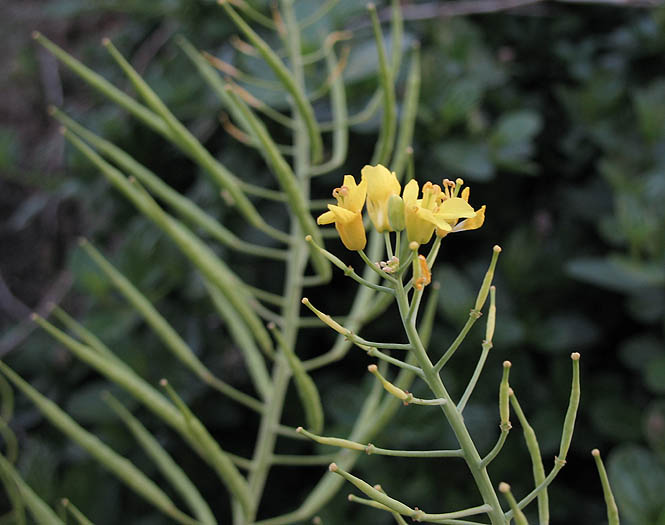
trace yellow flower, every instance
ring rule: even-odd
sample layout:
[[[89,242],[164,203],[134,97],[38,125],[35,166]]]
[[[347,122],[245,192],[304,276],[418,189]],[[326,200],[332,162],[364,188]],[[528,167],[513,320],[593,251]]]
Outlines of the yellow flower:
[[[329,210],[318,217],[317,224],[322,225],[334,223],[342,241],[346,248],[353,251],[362,250],[366,244],[366,237],[361,212],[364,205],[367,191],[367,183],[364,179],[358,186],[352,175],[345,175],[343,185],[333,191],[333,195],[338,201],[337,205],[328,204]]]
[[[427,182],[423,187],[423,195],[422,199],[418,199],[419,187],[417,181],[411,180],[405,187],[402,196],[405,208],[405,217],[407,236],[409,241],[424,244],[428,243],[433,234],[436,223],[431,221],[431,214],[439,204],[441,192],[440,186]]]
[[[363,182],[367,181],[367,210],[374,226],[379,233],[387,231],[393,231],[388,216],[388,201],[392,195],[399,195],[401,187],[394,172],[390,172],[387,168],[380,164],[375,166],[367,165],[361,171]]]
[[[463,231],[479,229],[484,224],[486,206],[484,205],[474,212],[473,216],[460,216],[459,218],[467,217],[459,223],[457,219],[449,222],[450,229],[443,228],[439,229],[437,226],[436,232],[437,236],[444,237],[449,233],[453,233]],[[467,186],[462,192],[461,199],[468,204],[470,190]],[[458,183],[463,183],[459,178]]]

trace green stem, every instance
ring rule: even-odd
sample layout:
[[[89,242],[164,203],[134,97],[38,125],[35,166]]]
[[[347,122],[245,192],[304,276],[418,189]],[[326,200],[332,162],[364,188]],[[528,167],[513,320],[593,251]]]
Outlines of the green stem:
[[[266,406],[266,413],[261,422],[252,463],[253,467],[248,480],[252,503],[248,522],[254,522],[270,468],[273,464],[275,443],[284,405],[284,401],[291,374],[291,370],[282,352],[276,360],[273,375],[273,394]],[[283,344],[294,351],[298,334],[303,280],[309,250],[295,213],[289,208],[291,235],[290,253],[287,264],[283,303],[281,313],[283,320]],[[307,176],[310,162],[310,141],[303,111],[296,111],[294,106],[295,123],[294,128],[294,173],[304,198],[309,200],[309,188]],[[291,63],[293,70],[291,78],[296,91],[301,93],[304,86],[299,37],[291,0],[287,0],[283,3]],[[301,110],[297,99],[292,103]]]
[[[396,290],[396,299],[408,339],[414,348],[413,353],[423,372],[425,380],[435,396],[446,400],[441,408],[456,436],[464,455],[465,460],[474,479],[485,504],[491,508],[487,512],[492,525],[505,525],[506,521],[499,501],[486,469],[482,464],[482,460],[466,427],[462,416],[455,406],[438,373],[429,358],[416,328],[415,319],[407,319],[409,308],[408,298],[401,282]]]
[[[458,404],[457,408],[461,415],[475,387],[480,376],[490,350],[492,347],[491,343],[484,342],[482,346],[482,352],[471,378]]]

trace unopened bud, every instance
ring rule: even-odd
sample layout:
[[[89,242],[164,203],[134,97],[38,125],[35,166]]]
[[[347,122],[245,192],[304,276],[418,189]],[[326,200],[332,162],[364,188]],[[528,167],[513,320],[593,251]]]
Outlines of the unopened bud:
[[[395,231],[403,231],[405,228],[405,209],[403,199],[398,195],[394,194],[390,196],[388,203],[388,217],[391,228]]]

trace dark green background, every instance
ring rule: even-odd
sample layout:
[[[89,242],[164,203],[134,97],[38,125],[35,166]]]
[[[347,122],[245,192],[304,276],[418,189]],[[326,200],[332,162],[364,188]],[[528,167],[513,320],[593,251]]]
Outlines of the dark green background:
[[[540,3],[503,13],[406,21],[406,43],[421,41],[423,85],[414,141],[417,177],[422,181],[461,176],[472,186],[472,203],[487,204],[487,222],[480,231],[447,237],[434,273],[443,288],[431,347],[434,356],[448,345],[464,321],[495,244],[503,246],[496,277],[498,310],[495,349],[464,416],[482,451],[492,447],[498,430],[496,399],[501,361],[512,360],[511,382],[541,442],[546,468],[556,452],[570,384],[570,352],[582,353],[582,403],[568,464],[550,489],[553,523],[604,523],[604,504],[590,449],[599,447],[607,461],[624,523],[639,525],[665,525],[665,205],[665,12],[651,7]],[[39,331],[27,335],[26,314],[51,294],[153,383],[167,376],[228,449],[247,455],[257,421],[204,388],[160,349],[160,344],[75,246],[76,235],[87,235],[142,289],[217,374],[249,389],[241,357],[210,310],[200,283],[176,249],[105,184],[86,162],[67,148],[44,110],[52,102],[119,145],[249,240],[255,235],[216,197],[214,188],[178,152],[92,92],[29,41],[29,32],[35,27],[121,87],[128,86],[97,41],[109,35],[180,118],[234,171],[258,183],[273,184],[262,162],[226,135],[217,122],[219,105],[169,37],[180,32],[202,48],[231,59],[228,37],[236,32],[214,3],[177,1],[7,2],[0,8],[3,45],[0,114],[0,269],[4,284],[0,305],[0,349],[10,365],[82,423],[150,474],[153,469],[98,397],[108,384]],[[66,495],[98,523],[161,523],[165,521],[48,425],[21,395],[12,425],[21,442],[19,466],[27,481],[50,503]],[[394,459],[372,456],[359,462],[355,473],[413,505],[437,512],[479,503],[462,462]],[[351,57],[346,70],[350,111],[360,110],[375,86],[376,61],[362,2],[345,2],[304,35],[303,45],[311,52],[329,29],[353,29]],[[344,361],[315,374],[328,415],[326,434],[344,436],[371,382],[366,373],[367,357],[352,350]],[[404,408],[376,444],[392,448],[437,448],[453,444],[430,409]],[[227,503],[212,473],[154,418],[139,409],[138,413],[180,462],[223,517]],[[264,508],[265,516],[293,509],[323,470],[283,468],[272,474]],[[491,466],[492,479],[509,481],[518,497],[532,488],[529,460],[516,423],[502,454]],[[344,172],[357,174],[369,160],[379,120],[352,128],[350,158],[340,172],[316,180],[314,197],[326,197]],[[460,395],[479,354],[484,327],[479,322],[450,365],[445,377],[452,394]],[[346,489],[321,515],[326,523],[391,523],[387,516],[346,503]],[[280,271],[219,250],[247,280],[279,291]],[[309,294],[331,314],[345,312],[354,287],[337,275],[332,285]],[[304,357],[326,351],[333,335],[307,330],[299,350]],[[401,337],[392,311],[367,328],[368,338]],[[297,426],[301,414],[294,394],[284,421]],[[262,208],[281,227],[279,207]],[[285,443],[283,451],[312,450],[309,446]],[[354,264],[336,240],[329,247]]]

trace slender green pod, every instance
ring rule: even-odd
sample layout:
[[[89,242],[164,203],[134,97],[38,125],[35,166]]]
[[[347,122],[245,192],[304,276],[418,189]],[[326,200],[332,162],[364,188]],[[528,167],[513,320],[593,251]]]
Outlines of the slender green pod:
[[[399,501],[378,490],[361,479],[340,468],[336,463],[331,463],[329,470],[334,473],[339,475],[352,484],[362,492],[375,501],[384,505],[394,511],[406,516],[415,516],[418,512]]]
[[[245,516],[250,515],[252,504],[249,483],[239,472],[230,455],[225,452],[207,430],[201,421],[197,418],[171,386],[165,378],[159,382],[182,414],[191,437],[200,447],[206,460],[217,472],[231,494],[232,504],[240,507]]]
[[[255,47],[265,61],[293,98],[296,107],[305,124],[309,138],[312,158],[314,162],[318,162],[322,156],[323,144],[318,124],[315,117],[314,111],[305,94],[295,81],[292,74],[272,49],[242,18],[233,8],[227,0],[217,0],[234,23]]]
[[[490,305],[489,307],[486,325],[485,342],[490,345],[494,344],[493,343],[493,337],[495,329],[496,323],[496,290],[495,286],[490,286]]]
[[[305,369],[302,363],[293,350],[289,347],[280,330],[276,327],[274,323],[270,323],[269,327],[285,357],[293,375],[294,382],[305,413],[305,419],[309,430],[314,433],[319,433],[323,430],[324,422],[324,412],[319,393],[315,383]]]
[[[511,406],[519,421],[522,428],[525,441],[531,459],[534,481],[536,486],[541,485],[545,479],[545,471],[538,441],[534,430],[528,422],[524,413],[512,389],[509,390]],[[538,494],[538,503],[539,521],[540,525],[549,525],[549,500],[547,488],[545,486]]]
[[[498,487],[500,492],[502,493],[508,502],[513,514],[512,518],[514,519],[516,525],[529,525],[526,517],[520,508],[511,491],[511,488],[509,484],[504,482],[501,482]]]
[[[69,330],[91,348],[97,351],[101,354],[110,359],[120,361],[110,348],[103,343],[98,337],[73,318],[57,305],[54,305],[51,313]]]
[[[605,501],[608,520],[608,525],[620,525],[620,522],[618,508],[612,491],[604,464],[598,449],[593,449],[591,453],[594,458],[598,471],[603,491]]]
[[[372,23],[373,30],[378,54],[379,70],[379,80],[382,90],[383,112],[383,121],[381,127],[378,141],[373,155],[371,164],[388,164],[394,145],[397,121],[396,116],[396,106],[393,73],[389,65],[378,16],[374,4],[369,4],[368,9]]]
[[[81,360],[126,390],[147,407],[167,424],[182,433],[184,429],[184,421],[178,410],[158,392],[124,363],[117,359],[113,360],[72,338],[44,319],[33,313],[33,320],[48,333],[71,351]]]
[[[250,307],[247,301],[247,295],[238,279],[225,264],[202,241],[183,225],[163,211],[155,201],[145,192],[138,189],[118,170],[106,162],[95,152],[75,135],[68,130],[64,130],[65,137],[98,168],[107,179],[120,191],[142,212],[162,229],[173,240],[192,263],[213,283],[221,290],[238,311],[261,345],[266,349],[272,349],[272,343],[268,334],[260,320]]]
[[[272,391],[272,382],[268,374],[265,361],[251,334],[247,329],[241,318],[223,293],[216,287],[206,280],[203,280],[213,305],[220,316],[225,322],[231,336],[244,356],[249,373],[263,398],[267,399]],[[269,350],[268,355],[272,357],[274,353]]]
[[[80,359],[132,394],[135,398],[160,417],[163,421],[176,430],[208,464],[212,466],[229,490],[241,503],[244,509],[248,508],[249,500],[247,484],[229,458],[198,420],[191,426],[181,412],[128,367],[117,360],[110,360],[89,347],[78,342],[39,316],[34,315],[33,319],[44,329],[73,352]]]
[[[0,436],[4,439],[5,449],[4,454],[6,458],[10,463],[14,464],[18,457],[18,450],[19,452],[18,441],[16,435],[11,428],[6,420],[0,418]]]
[[[14,395],[11,386],[7,380],[0,375],[0,416],[4,421],[8,422],[13,418],[14,404]]]
[[[285,243],[291,242],[289,236],[267,224],[241,190],[241,182],[207,151],[198,141],[168,110],[137,73],[132,79],[140,82],[138,88],[147,88],[142,93],[147,96],[152,93],[151,101],[158,101],[172,119],[168,123],[159,115],[130,97],[39,33],[35,32],[32,36],[70,69],[92,87],[128,111],[146,125],[185,151],[216,181],[225,188],[232,202],[251,224],[268,235]],[[134,71],[116,50],[115,57],[121,59],[121,65],[126,64],[130,71]],[[174,134],[173,129],[180,131],[180,135]],[[105,39],[104,44],[111,45]]]
[[[61,501],[62,506],[64,507],[79,525],[94,525],[92,521],[90,520],[67,498],[63,498]]]
[[[332,155],[329,161],[323,164],[312,166],[309,171],[309,175],[319,175],[327,173],[337,168],[343,164],[346,159],[348,151],[348,140],[349,136],[348,127],[348,113],[344,80],[342,73],[339,69],[340,65],[335,55],[333,44],[327,45],[327,41],[324,45],[324,52],[328,73],[331,78],[331,89],[330,96],[333,119]]]
[[[85,240],[81,240],[80,245],[89,256],[143,318],[174,356],[184,364],[206,383],[211,385],[227,396],[255,410],[261,410],[262,406],[260,402],[215,377],[209,369],[204,365],[187,344],[145,296],[90,243]],[[268,373],[264,363],[262,380],[257,382],[257,389],[264,398],[270,394]]]
[[[0,371],[35,404],[45,417],[71,439],[77,443],[95,458],[101,464],[127,485],[133,491],[167,515],[182,524],[192,524],[196,521],[179,511],[169,497],[151,480],[129,461],[118,454],[92,434],[81,427],[54,403],[43,396],[22,379],[5,364],[0,361]]]
[[[318,244],[322,243],[321,234],[311,214],[303,192],[293,171],[276,147],[274,142],[264,125],[256,116],[242,99],[233,91],[232,87],[228,85],[227,90],[232,101],[242,114],[248,124],[250,132],[262,146],[262,154],[276,176],[281,187],[288,197],[290,212],[295,216],[303,233],[311,236]],[[318,274],[324,279],[329,280],[332,274],[330,264],[317,249],[311,248],[312,262]]]
[[[415,125],[418,109],[421,81],[420,50],[419,44],[413,44],[410,55],[410,62],[405,91],[402,104],[399,130],[397,136],[394,155],[391,164],[391,169],[396,172],[399,179],[402,179],[409,157],[408,152],[412,142]]]
[[[498,259],[501,250],[500,246],[496,245],[493,248],[493,253],[489,268],[486,273],[474,306],[474,310],[480,312],[482,309],[488,296],[494,275],[494,273]]]
[[[0,470],[7,483],[12,483],[16,489],[17,495],[21,500],[21,503],[25,505],[35,521],[40,525],[65,525],[63,522],[47,504],[42,500],[22,478],[12,465],[4,456],[0,455]],[[0,368],[4,370],[5,364],[0,362]]]
[[[558,458],[559,461],[565,461],[572,439],[577,412],[580,400],[580,369],[579,364],[580,354],[574,351],[571,356],[573,371],[570,397],[569,404],[564,421],[559,453]]]
[[[251,224],[268,234],[283,241],[288,242],[288,237],[285,233],[275,229],[265,222],[239,186],[237,177],[212,156],[203,146],[171,112],[156,94],[113,45],[109,39],[104,39],[103,44],[131,82],[139,94],[150,108],[162,118],[169,128],[172,141],[186,152],[204,169],[208,172],[216,183],[226,191],[239,211],[245,215]]]
[[[143,184],[153,193],[167,204],[181,217],[189,223],[200,228],[217,241],[237,251],[257,256],[281,260],[286,260],[286,251],[250,243],[241,239],[189,199],[174,190],[165,183],[154,173],[109,141],[105,140],[79,124],[55,107],[50,107],[51,114],[67,128],[90,144],[97,150]]]
[[[125,424],[139,444],[171,485],[182,497],[194,515],[202,524],[213,525],[217,523],[207,503],[193,483],[180,467],[147,429],[143,426],[139,420],[135,417],[113,396],[109,392],[105,392],[103,396],[104,400]]]
[[[502,378],[499,389],[499,407],[501,427],[510,428],[510,410],[509,393],[510,389],[509,384],[509,374],[511,366],[512,366],[510,361],[504,361]]]
[[[153,130],[172,141],[172,135],[168,126],[161,117],[151,110],[138,102],[119,89],[114,86],[100,75],[86,66],[38,32],[33,32],[33,38],[51,53],[68,68],[92,87],[130,113]]]
[[[243,130],[248,130],[248,124],[238,109],[236,108],[231,99],[224,83],[218,72],[186,38],[180,35],[176,38],[176,42],[197,69],[200,75],[213,91],[223,104],[225,108],[229,110],[236,122],[238,122]]]

